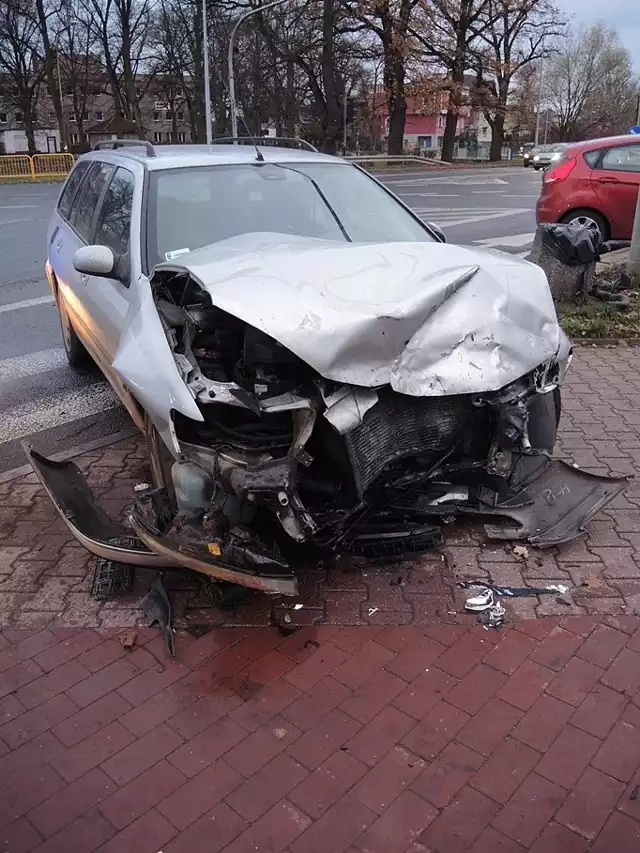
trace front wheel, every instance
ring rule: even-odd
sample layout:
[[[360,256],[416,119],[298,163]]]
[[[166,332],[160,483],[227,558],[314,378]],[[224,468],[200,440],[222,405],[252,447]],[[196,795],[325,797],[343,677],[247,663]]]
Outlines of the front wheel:
[[[175,492],[171,471],[174,459],[148,415],[144,414],[144,433],[149,460],[151,476],[151,482],[154,488],[164,488],[167,494],[171,508],[175,511],[177,507]]]
[[[547,451],[552,454],[555,445],[561,414],[561,395],[559,387],[546,394],[537,394],[530,398],[528,406],[528,427],[530,443],[534,449]]]
[[[90,367],[92,363],[91,357],[87,351],[73,328],[64,300],[58,292],[57,297],[57,305],[64,347],[68,363],[73,369],[86,369]]]

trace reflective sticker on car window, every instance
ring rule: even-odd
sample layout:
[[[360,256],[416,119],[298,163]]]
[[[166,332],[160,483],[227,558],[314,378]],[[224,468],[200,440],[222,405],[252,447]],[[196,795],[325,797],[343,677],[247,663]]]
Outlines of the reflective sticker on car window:
[[[165,261],[171,261],[177,258],[190,252],[190,248],[182,248],[176,250],[170,251],[165,253]]]

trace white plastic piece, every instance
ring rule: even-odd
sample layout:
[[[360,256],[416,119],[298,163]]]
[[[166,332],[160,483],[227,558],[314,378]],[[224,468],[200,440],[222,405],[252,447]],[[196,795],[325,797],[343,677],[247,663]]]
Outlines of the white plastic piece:
[[[486,588],[478,594],[467,599],[465,603],[465,609],[470,611],[479,612],[489,609],[494,605],[494,595],[492,589]]]

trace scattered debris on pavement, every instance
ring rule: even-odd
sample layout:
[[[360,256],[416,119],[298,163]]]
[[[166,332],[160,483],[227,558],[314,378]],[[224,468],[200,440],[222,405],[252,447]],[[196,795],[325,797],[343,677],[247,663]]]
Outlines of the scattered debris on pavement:
[[[172,614],[170,601],[160,575],[154,582],[149,592],[142,601],[141,605],[144,613],[149,621],[149,627],[157,624],[163,634],[168,653],[171,657],[175,657],[175,649],[172,625]]]

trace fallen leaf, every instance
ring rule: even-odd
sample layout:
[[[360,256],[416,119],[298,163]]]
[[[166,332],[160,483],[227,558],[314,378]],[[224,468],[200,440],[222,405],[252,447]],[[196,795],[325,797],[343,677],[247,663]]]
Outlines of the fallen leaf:
[[[584,577],[581,584],[584,588],[585,587],[590,590],[594,590],[602,588],[604,585],[602,578],[595,574],[591,574]]]
[[[524,560],[529,557],[529,551],[527,547],[521,545],[517,545],[513,547],[513,552],[516,557]]]
[[[137,633],[132,630],[128,630],[119,635],[117,638],[121,645],[125,649],[131,649],[135,644],[137,637]]]

